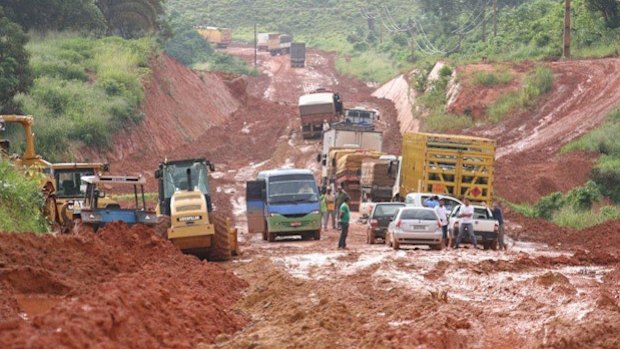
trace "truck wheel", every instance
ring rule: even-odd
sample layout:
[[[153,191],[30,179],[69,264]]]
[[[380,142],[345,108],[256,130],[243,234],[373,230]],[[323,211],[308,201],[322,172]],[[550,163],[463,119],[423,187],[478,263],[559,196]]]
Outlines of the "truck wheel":
[[[319,241],[321,238],[321,230],[317,230],[314,234],[314,240],[315,240]]]
[[[268,232],[267,234],[268,238],[268,242],[275,242],[276,236],[276,234],[271,232]]]
[[[490,247],[492,250],[496,251],[498,249],[498,245],[499,245],[497,240],[495,240],[491,242]]]
[[[433,250],[442,250],[444,246],[444,242],[442,241],[441,243],[433,245],[429,245],[429,247]]]
[[[225,261],[231,259],[231,255],[229,231],[228,226],[226,223],[226,219],[217,215],[212,213],[209,216],[211,222],[214,226],[215,233],[212,239],[212,244],[207,254],[207,260],[212,261]]]
[[[488,250],[490,247],[490,242],[486,241],[484,241],[483,244],[483,248],[484,250]]]

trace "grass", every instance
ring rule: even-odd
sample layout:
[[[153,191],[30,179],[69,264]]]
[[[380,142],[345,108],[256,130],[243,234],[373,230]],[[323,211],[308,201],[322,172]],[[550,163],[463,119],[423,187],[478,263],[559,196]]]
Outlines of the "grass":
[[[87,38],[71,33],[56,33],[43,37],[33,36],[27,47],[31,57],[31,64],[35,77],[34,84],[29,93],[16,96],[16,100],[22,105],[23,113],[34,115],[38,149],[42,155],[50,160],[72,160],[68,154],[69,142],[80,142],[86,145],[101,148],[109,147],[113,132],[143,119],[138,107],[144,97],[142,77],[149,73],[148,61],[155,49],[154,41],[149,38],[126,40],[116,37],[108,37],[101,39]]]
[[[534,105],[539,97],[551,91],[553,84],[553,73],[550,69],[543,66],[537,66],[526,78],[523,87],[518,91],[502,96],[493,104],[487,110],[487,116],[490,122],[496,123],[502,120],[511,113],[519,113]]]
[[[336,61],[335,66],[339,73],[347,76],[356,77],[366,82],[381,83],[385,82],[391,79],[398,70],[394,66],[389,60],[381,55],[371,51],[367,51],[353,56],[338,57]]]
[[[466,129],[472,127],[474,124],[472,118],[468,116],[464,115],[447,114],[442,112],[434,112],[427,116],[424,122],[424,126],[427,131],[436,132],[440,132],[448,130],[461,129]]]
[[[570,207],[564,207],[553,215],[552,222],[563,227],[569,227],[581,230],[584,229],[607,222],[607,221],[620,219],[620,206],[605,206],[597,211],[592,210],[588,211],[576,210]]]
[[[39,189],[40,183],[37,179],[27,177],[17,171],[8,161],[0,160],[0,231],[5,232],[29,232],[42,233],[47,231],[47,225],[41,213],[41,208],[43,203],[43,199]]]
[[[480,71],[474,72],[472,75],[472,84],[475,86],[479,86],[488,87],[506,85],[513,81],[513,77],[508,70],[501,70],[497,71],[490,71],[492,72]]]

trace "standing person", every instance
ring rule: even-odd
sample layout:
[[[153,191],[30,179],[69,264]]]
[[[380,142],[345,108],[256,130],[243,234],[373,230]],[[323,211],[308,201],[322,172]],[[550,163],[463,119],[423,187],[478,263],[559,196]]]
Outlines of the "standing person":
[[[322,190],[321,193],[319,200],[320,204],[320,208],[321,220],[322,221],[324,230],[328,229],[327,228],[328,212],[327,205],[327,201],[326,194],[324,190]]]
[[[391,201],[394,202],[404,202],[404,201],[399,192],[395,194]]]
[[[440,221],[442,232],[442,237],[445,246],[450,247],[452,238],[448,234],[448,212],[445,206],[445,201],[443,198],[439,200],[439,204],[434,209]]]
[[[459,233],[457,237],[455,245],[455,249],[458,249],[464,234],[464,231],[467,230],[470,240],[473,244],[475,249],[477,247],[477,243],[475,233],[474,235],[473,222],[474,208],[470,204],[469,198],[463,198],[463,205],[459,208],[459,212],[457,215],[458,218],[462,218],[459,226]]]
[[[501,209],[497,201],[493,202],[492,212],[493,216],[498,222],[499,227],[498,230],[498,239],[499,249],[502,250],[507,250],[507,245],[505,244],[504,237],[505,233],[504,226],[503,214]]]
[[[327,208],[327,215],[328,221],[331,221],[331,225],[332,229],[336,229],[336,198],[334,194],[332,192],[331,188],[327,188],[326,200]],[[327,229],[327,222],[325,222],[325,229]]]
[[[348,193],[341,187],[343,186],[338,186],[337,191],[335,202],[335,206],[336,212],[340,212],[340,206],[344,203],[344,199],[349,197]],[[340,225],[340,221],[338,224]]]
[[[339,212],[339,219],[341,231],[338,247],[338,249],[346,249],[346,241],[348,233],[350,218],[350,212],[348,204],[349,200],[348,196],[344,198],[344,201],[340,207]]]

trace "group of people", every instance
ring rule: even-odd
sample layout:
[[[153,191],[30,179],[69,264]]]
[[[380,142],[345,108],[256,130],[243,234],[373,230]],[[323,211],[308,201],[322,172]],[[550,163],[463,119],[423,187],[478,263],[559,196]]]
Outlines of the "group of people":
[[[459,232],[456,238],[454,248],[458,249],[466,231],[469,238],[476,249],[477,247],[477,240],[474,231],[473,222],[474,224],[474,215],[475,211],[468,198],[463,198],[462,203],[456,216],[461,219],[459,227]],[[448,218],[450,213],[445,206],[445,199],[434,196],[424,201],[425,206],[434,209],[439,218],[442,230],[442,237],[445,243],[446,247],[452,246],[452,236],[448,232]],[[498,246],[500,250],[508,250],[504,240],[504,223],[502,210],[498,203],[494,201],[491,210],[494,219],[498,220]]]
[[[320,210],[322,217],[323,230],[328,230],[328,226],[331,222],[331,229],[340,229],[340,236],[338,245],[338,249],[346,249],[346,241],[348,233],[350,221],[350,210],[349,206],[350,196],[340,187],[338,186],[336,194],[332,193],[332,189],[328,188],[322,192],[320,199]]]

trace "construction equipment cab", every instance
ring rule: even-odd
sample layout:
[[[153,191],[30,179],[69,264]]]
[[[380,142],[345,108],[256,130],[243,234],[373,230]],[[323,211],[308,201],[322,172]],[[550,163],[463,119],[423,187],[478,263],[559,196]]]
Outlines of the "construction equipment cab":
[[[213,213],[213,206],[209,190],[208,171],[214,171],[214,166],[207,159],[188,159],[190,160],[168,161],[162,162],[155,174],[159,187],[157,212],[159,217],[158,228],[167,239],[184,252],[189,253],[212,260],[228,260],[237,250],[237,237],[236,230],[231,228],[229,220]]]

